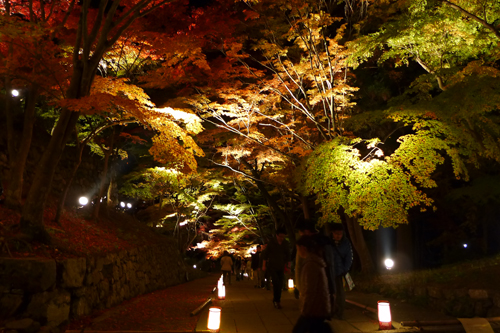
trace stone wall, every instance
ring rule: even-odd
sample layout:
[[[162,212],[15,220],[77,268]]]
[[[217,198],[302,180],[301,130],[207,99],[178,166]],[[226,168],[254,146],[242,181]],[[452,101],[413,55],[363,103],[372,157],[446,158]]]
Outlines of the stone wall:
[[[170,244],[156,245],[109,254],[103,257],[91,258],[75,258],[60,260],[28,258],[24,259],[0,258],[0,327],[21,332],[36,332],[42,327],[57,327],[68,322],[67,320],[90,314],[94,310],[109,308],[133,297],[184,282],[186,278],[186,268],[173,240]]]
[[[412,286],[405,284],[398,284],[393,281],[388,283],[360,281],[356,285],[356,290],[363,292],[375,292],[387,297],[392,297],[400,299],[404,299],[416,304],[424,306],[430,306],[435,309],[451,316],[462,318],[483,317],[487,318],[500,316],[500,290],[470,289],[463,288],[458,289],[434,286]]]

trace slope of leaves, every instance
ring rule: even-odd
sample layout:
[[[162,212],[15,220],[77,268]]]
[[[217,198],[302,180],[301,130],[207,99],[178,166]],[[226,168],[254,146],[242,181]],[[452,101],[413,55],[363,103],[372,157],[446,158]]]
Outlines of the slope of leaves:
[[[98,221],[94,221],[83,219],[85,211],[65,212],[61,219],[61,225],[57,225],[53,221],[55,214],[55,208],[51,207],[45,210],[44,219],[48,231],[52,237],[53,243],[52,247],[35,243],[28,245],[21,240],[17,239],[17,226],[19,222],[20,215],[0,205],[0,243],[8,245],[8,250],[4,245],[0,252],[0,256],[9,256],[9,252],[14,257],[42,257],[60,259],[70,257],[101,255],[105,253],[119,251],[158,242],[165,241],[165,237],[157,234],[146,226],[140,224],[131,216],[124,213],[110,212],[109,218],[102,218]]]

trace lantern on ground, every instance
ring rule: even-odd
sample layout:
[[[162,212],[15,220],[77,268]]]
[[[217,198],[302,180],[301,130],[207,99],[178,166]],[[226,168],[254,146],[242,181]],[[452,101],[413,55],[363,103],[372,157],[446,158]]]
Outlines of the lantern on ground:
[[[212,332],[218,332],[220,328],[221,316],[221,308],[217,307],[212,307],[209,309],[208,320],[207,329],[211,331]]]
[[[294,284],[293,279],[289,279],[288,282],[288,289],[292,289],[294,288]]]
[[[218,299],[222,300],[225,299],[225,286],[223,285],[218,288]]]
[[[387,330],[392,329],[392,321],[390,309],[390,305],[388,301],[378,301],[378,309],[379,329],[382,330]]]

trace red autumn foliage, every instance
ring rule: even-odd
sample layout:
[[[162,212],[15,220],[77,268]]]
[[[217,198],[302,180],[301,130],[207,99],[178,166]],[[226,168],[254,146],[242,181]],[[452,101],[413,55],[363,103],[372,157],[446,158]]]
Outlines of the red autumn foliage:
[[[97,221],[87,220],[82,217],[85,211],[65,212],[61,219],[61,226],[52,222],[55,215],[55,208],[45,209],[44,222],[52,237],[53,243],[51,247],[36,243],[28,245],[19,239],[17,227],[21,215],[0,205],[0,256],[6,257],[10,255],[15,258],[34,257],[41,257],[59,259],[78,256],[102,255],[109,252],[113,252],[159,242],[165,241],[165,237],[157,234],[148,227],[139,223],[127,213],[109,212],[109,218],[102,218]],[[104,331],[137,330],[143,331],[176,330],[194,331],[200,315],[190,316],[191,312],[201,305],[210,295],[218,276],[211,276],[136,297],[109,309],[97,311],[92,314],[73,321],[65,328],[71,330],[83,328]]]
[[[209,297],[219,275],[212,275],[206,278],[200,279],[136,297],[110,309],[100,311],[94,314],[72,322],[68,325],[67,330],[80,330],[84,328],[96,331],[194,331],[200,314],[190,317],[190,313],[198,307]]]
[[[89,220],[83,218],[86,212],[81,210],[63,213],[59,226],[53,222],[56,210],[53,206],[46,209],[44,215],[44,222],[53,242],[52,246],[35,243],[28,245],[19,236],[18,227],[20,216],[19,214],[0,205],[0,256],[9,256],[9,252],[12,257],[41,257],[59,259],[82,256],[102,255],[106,253],[119,251],[153,243],[164,241],[165,237],[157,234],[148,227],[138,222],[131,216],[125,213],[109,212],[109,218],[101,218],[97,221]]]

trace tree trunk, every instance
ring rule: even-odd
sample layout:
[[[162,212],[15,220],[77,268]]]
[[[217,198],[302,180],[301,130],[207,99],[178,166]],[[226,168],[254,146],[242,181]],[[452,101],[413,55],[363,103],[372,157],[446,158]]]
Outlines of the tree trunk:
[[[302,209],[304,216],[305,221],[310,220],[310,214],[307,200],[308,199],[301,195],[299,195],[299,197],[302,207]]]
[[[351,241],[355,250],[358,254],[361,264],[361,269],[362,273],[369,274],[374,272],[374,266],[372,258],[369,250],[367,246],[363,235],[361,226],[357,222],[357,218],[350,217],[346,215],[345,216],[349,233]]]
[[[44,208],[48,195],[50,191],[55,170],[64,150],[65,144],[78,119],[79,114],[65,109],[61,111],[61,115],[54,129],[52,137],[38,165],[33,182],[24,205],[20,222],[21,230],[30,240],[37,240],[46,243],[50,243],[50,237],[44,228],[43,219]]]
[[[113,199],[114,193],[114,188],[115,184],[114,179],[114,171],[113,174],[110,174],[109,183],[107,191],[106,198],[107,207],[115,207],[116,205],[116,200]]]
[[[295,247],[295,241],[296,243],[295,235],[295,231],[290,221],[286,215],[276,202],[271,196],[264,185],[264,184],[260,179],[260,175],[258,171],[249,163],[246,160],[242,159],[240,161],[250,170],[254,179],[253,179],[260,191],[263,196],[271,207],[273,212],[277,215],[278,219],[286,228],[292,247]]]
[[[65,203],[69,189],[73,181],[77,171],[81,163],[83,151],[85,146],[84,144],[80,144],[77,162],[75,164],[73,167],[70,178],[69,179],[66,184],[60,199],[58,205],[56,213],[54,220],[59,226],[60,224],[60,219]]]
[[[32,86],[28,89],[25,103],[24,120],[23,130],[19,145],[16,150],[14,143],[8,143],[9,147],[9,151],[10,169],[7,178],[10,182],[5,194],[5,204],[9,207],[18,210],[21,208],[21,204],[24,180],[24,173],[27,159],[31,145],[34,125],[36,119],[35,112],[36,100],[38,96],[38,91],[37,87]],[[8,140],[14,140],[15,136],[13,133],[8,135]],[[13,131],[13,128],[8,128],[9,132]],[[13,111],[8,109],[7,112],[11,113]],[[10,99],[8,95],[6,99]]]
[[[103,151],[105,155],[105,160],[103,172],[101,178],[97,200],[95,204],[92,217],[96,220],[99,216],[99,212],[101,204],[101,202],[104,192],[106,183],[108,176],[108,171],[109,159],[113,150],[113,140],[114,134],[111,140],[111,146],[107,149],[103,149]]]

